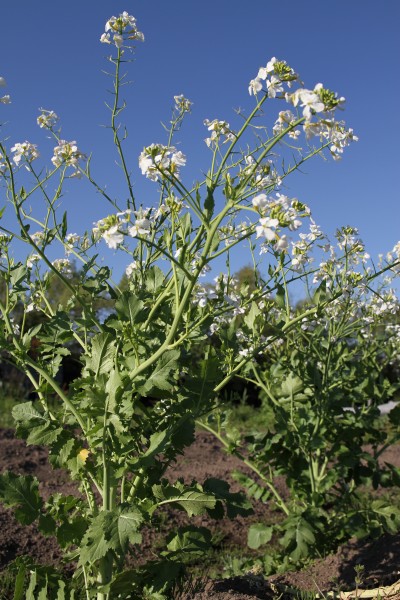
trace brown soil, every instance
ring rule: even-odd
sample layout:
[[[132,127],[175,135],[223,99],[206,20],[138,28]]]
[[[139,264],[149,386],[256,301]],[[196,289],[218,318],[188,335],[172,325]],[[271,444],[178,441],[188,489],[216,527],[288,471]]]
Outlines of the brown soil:
[[[251,573],[244,577],[216,580],[209,580],[205,572],[200,583],[187,585],[185,590],[179,594],[179,600],[204,600],[211,598],[218,600],[245,600],[277,597],[277,591],[283,590],[284,586],[317,592],[342,589],[354,589],[355,565],[364,565],[364,576],[363,587],[389,586],[400,578],[400,534],[393,536],[386,535],[377,541],[351,541],[339,549],[336,554],[315,561],[312,567],[300,572],[291,572],[270,578],[268,582]],[[37,446],[28,446],[22,441],[15,438],[12,430],[0,430],[0,471],[9,470],[15,473],[36,475],[40,482],[40,491],[44,499],[56,492],[67,494],[76,493],[76,489],[62,470],[53,470],[48,463],[46,450]],[[237,459],[222,451],[217,441],[209,434],[201,432],[196,435],[196,441],[167,473],[171,479],[182,477],[189,483],[193,478],[201,482],[211,476],[230,481],[232,491],[239,491],[239,487],[231,477],[231,472],[236,469],[247,471]],[[41,536],[34,525],[24,526],[17,523],[11,511],[0,506],[0,571],[19,555],[30,555],[40,564],[56,565],[60,563],[61,553],[55,538]],[[196,525],[204,525],[210,528],[227,551],[235,546],[243,548],[243,552],[250,553],[246,547],[247,530],[251,522],[276,519],[277,515],[265,503],[254,503],[254,514],[232,520],[215,521],[206,517],[196,517]],[[160,545],[163,538],[177,527],[190,522],[183,512],[170,510],[165,514],[159,532],[144,531],[141,560],[153,558],[154,547]],[[390,462],[400,467],[400,447],[390,448]],[[285,495],[283,482],[277,482],[281,493]]]

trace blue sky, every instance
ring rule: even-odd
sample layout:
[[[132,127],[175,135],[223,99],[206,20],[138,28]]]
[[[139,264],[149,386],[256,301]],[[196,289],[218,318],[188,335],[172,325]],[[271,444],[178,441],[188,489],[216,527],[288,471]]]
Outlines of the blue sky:
[[[343,117],[361,139],[348,149],[341,162],[313,160],[299,173],[287,180],[285,193],[299,198],[310,206],[315,220],[331,235],[337,226],[349,224],[357,226],[371,256],[390,250],[400,238],[399,199],[398,189],[400,120],[398,107],[400,95],[400,45],[398,39],[400,4],[397,0],[337,0],[333,3],[304,0],[251,0],[244,2],[225,0],[126,1],[93,0],[61,2],[21,0],[17,3],[5,2],[2,7],[2,35],[0,39],[0,75],[5,77],[12,104],[1,108],[0,122],[7,121],[2,137],[9,136],[8,144],[28,140],[39,145],[43,155],[52,156],[46,134],[35,125],[39,107],[55,110],[61,118],[64,138],[77,140],[81,150],[93,154],[93,171],[114,197],[125,197],[118,168],[114,165],[110,130],[100,126],[108,123],[109,114],[104,106],[110,81],[101,71],[109,67],[105,59],[109,48],[99,43],[106,19],[125,10],[134,15],[146,39],[144,44],[138,44],[134,63],[129,66],[129,78],[133,83],[123,94],[129,106],[124,116],[130,134],[125,146],[139,204],[151,205],[157,197],[155,184],[145,181],[138,168],[137,158],[144,145],[166,141],[160,121],[168,122],[173,96],[182,93],[193,101],[193,110],[181,133],[179,148],[189,157],[183,176],[189,184],[208,169],[209,156],[203,140],[207,133],[202,123],[205,118],[226,119],[235,128],[235,108],[252,106],[247,90],[248,83],[273,55],[285,60],[301,75],[306,88],[322,82],[347,100]],[[70,231],[81,231],[109,212],[109,207],[82,182],[72,181],[68,187],[62,206],[70,212]],[[103,246],[117,273],[122,273],[126,259],[109,251]],[[273,105],[270,124],[284,107]]]

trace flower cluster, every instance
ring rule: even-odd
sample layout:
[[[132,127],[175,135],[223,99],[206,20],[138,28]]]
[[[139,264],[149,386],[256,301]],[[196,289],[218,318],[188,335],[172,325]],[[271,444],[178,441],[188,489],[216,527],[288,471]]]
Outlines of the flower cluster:
[[[376,294],[372,295],[369,305],[371,313],[375,315],[383,315],[387,314],[394,315],[398,314],[399,306],[398,300],[396,294],[394,290],[389,290],[383,294]]]
[[[32,269],[37,262],[41,259],[40,255],[33,253],[27,259],[27,261],[26,265],[27,269]]]
[[[0,98],[0,103],[5,104],[9,104],[11,103],[11,99],[9,95],[5,95],[1,97]],[[2,77],[0,77],[0,87],[4,87],[8,84],[6,84],[6,80]]]
[[[123,241],[126,234],[132,237],[146,237],[151,233],[151,229],[159,215],[159,211],[155,211],[151,208],[141,208],[137,211],[127,210],[116,214],[110,215],[100,220],[94,224],[95,226],[92,231],[93,239],[96,241],[102,238],[110,249],[117,249]]]
[[[68,142],[64,140],[60,140],[59,145],[54,148],[54,154],[51,160],[55,167],[59,167],[62,165],[68,166],[72,166],[75,170],[75,175],[79,177],[79,173],[78,169],[79,165],[79,160],[83,159],[84,155],[79,150],[77,146],[76,141],[72,141]]]
[[[346,250],[348,254],[356,252],[362,252],[364,249],[364,244],[358,236],[358,229],[350,226],[346,226],[341,228],[337,230],[335,235],[338,241],[338,247],[342,250]]]
[[[70,260],[66,258],[61,258],[53,261],[52,264],[56,270],[70,278],[72,274],[72,268]]]
[[[125,272],[127,277],[130,278],[138,269],[140,265],[141,264],[137,261],[132,261],[126,268]]]
[[[152,209],[148,208],[144,209],[142,208],[138,211],[132,211],[132,213],[136,218],[134,223],[128,230],[130,237],[136,237],[140,236],[145,237],[149,235],[150,233],[152,222],[156,216],[150,219]]]
[[[166,146],[159,144],[152,144],[144,149],[139,157],[139,164],[142,174],[153,181],[156,181],[165,176],[172,175],[177,178],[179,178],[179,167],[186,165],[186,157],[183,153],[172,146]]]
[[[346,147],[352,142],[358,141],[358,137],[354,133],[352,128],[347,129],[343,121],[338,122],[333,119],[321,119],[315,122],[307,121],[304,123],[303,127],[307,140],[309,140],[314,136],[319,136],[321,142],[326,142],[330,143],[329,149],[334,160],[340,160],[344,149]]]
[[[0,247],[5,246],[6,246],[10,243],[14,236],[3,233],[0,233]]]
[[[50,111],[42,108],[40,109],[41,113],[37,119],[37,124],[38,124],[40,128],[52,129],[55,126],[59,119],[58,115],[53,111]]]
[[[78,245],[80,241],[80,237],[78,234],[74,233],[70,233],[66,235],[65,240],[65,250],[67,257],[71,252],[74,246]]]
[[[400,240],[393,248],[387,255],[386,258],[388,262],[393,262],[397,261],[399,263],[398,264],[394,266],[392,270],[396,273],[400,273]]]
[[[239,175],[240,177],[249,178],[249,184],[257,190],[261,190],[267,188],[278,188],[282,185],[282,180],[271,159],[269,159],[258,165],[253,155],[247,155],[245,158],[245,167],[240,171]]]
[[[220,226],[219,231],[219,239],[224,242],[225,246],[228,246],[242,238],[250,231],[251,224],[247,222],[243,221],[241,223],[235,224],[230,223]]]
[[[291,199],[284,195],[279,193],[276,194],[276,198],[269,198],[266,194],[262,193],[254,197],[252,201],[253,206],[260,215],[259,224],[256,228],[256,238],[263,238],[268,242],[275,241],[274,250],[279,252],[286,251],[289,245],[289,242],[286,235],[278,235],[277,227],[285,227],[292,231],[297,230],[301,225],[301,219],[310,216],[309,208],[295,198]],[[260,254],[268,252],[268,247],[262,246]]]
[[[10,149],[14,154],[13,159],[14,163],[18,166],[23,158],[28,164],[39,157],[39,153],[37,149],[37,146],[27,141],[21,143],[17,143]]]
[[[293,81],[297,80],[298,76],[291,67],[289,67],[285,61],[280,61],[274,56],[266,65],[266,66],[259,69],[257,77],[250,81],[248,89],[250,95],[255,95],[263,89],[264,81],[267,89],[268,97],[275,98],[278,93],[282,93],[284,91],[283,84],[286,83],[290,87]]]
[[[2,153],[0,151],[0,175],[4,175],[8,168],[8,165]]]
[[[211,137],[204,139],[208,147],[218,142],[221,136],[225,136],[223,143],[235,140],[235,133],[230,129],[230,125],[225,121],[220,121],[216,119],[209,121],[209,119],[205,119],[204,124],[211,133]]]
[[[181,113],[190,112],[191,108],[191,107],[193,103],[186,98],[181,94],[182,95],[178,95],[174,96],[175,106],[175,110]]]
[[[37,245],[40,245],[44,243],[46,239],[46,235],[45,231],[41,230],[39,230],[31,235],[31,238],[33,242]]]
[[[144,34],[137,29],[136,19],[125,11],[117,17],[113,16],[106,22],[105,29],[105,33],[101,34],[100,41],[103,43],[111,44],[112,42],[119,49],[125,44],[123,43],[131,40],[140,41],[144,41]]]
[[[294,129],[296,118],[294,114],[289,110],[279,111],[278,118],[273,127],[273,134],[278,135],[289,129],[287,136],[295,140],[300,136],[301,132],[299,129]]]
[[[294,93],[290,94],[286,93],[286,100],[294,106],[297,107],[299,104],[303,109],[303,116],[307,121],[311,120],[312,116],[317,113],[333,111],[345,102],[345,98],[342,97],[338,98],[336,94],[330,90],[324,88],[322,83],[318,83],[314,88],[314,90],[310,90],[302,88],[296,90]]]
[[[209,301],[214,300],[218,298],[218,296],[214,289],[210,288],[199,287],[196,292],[195,297],[194,295],[193,302],[201,308],[205,308]]]

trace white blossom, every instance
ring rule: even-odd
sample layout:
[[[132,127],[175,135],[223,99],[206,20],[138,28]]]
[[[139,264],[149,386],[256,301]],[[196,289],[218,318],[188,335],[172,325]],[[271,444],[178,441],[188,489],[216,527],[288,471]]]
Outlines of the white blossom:
[[[252,202],[253,206],[257,211],[261,213],[265,211],[269,204],[268,198],[267,198],[266,194],[262,193],[253,198]]]
[[[179,167],[186,165],[186,156],[180,151],[178,151],[174,146],[169,147],[158,144],[153,144],[143,149],[139,157],[139,164],[142,174],[153,181],[157,181],[160,177],[164,176],[164,172],[170,173],[179,179]]]
[[[124,41],[123,36],[119,34],[115,34],[113,37],[113,40],[115,45],[118,49],[122,47]]]
[[[117,48],[119,48],[123,45],[124,39],[123,35],[127,41],[129,40],[144,41],[144,34],[137,29],[136,19],[125,11],[118,16],[119,17],[113,16],[106,22],[105,29],[105,34],[104,32],[99,40],[103,43],[111,43],[110,38],[110,34],[113,34],[113,41]]]
[[[277,61],[276,57],[272,57],[268,62],[266,66],[267,67],[261,67],[258,72],[258,78],[265,80],[266,80],[269,74],[274,72],[275,66],[275,64]]]
[[[28,257],[26,265],[28,269],[32,269],[35,264],[41,259],[40,255],[33,253]]]
[[[178,95],[174,96],[175,106],[175,110],[179,111],[183,113],[186,112],[190,112],[191,108],[191,107],[193,103],[186,98],[181,94],[182,95]]]
[[[55,167],[59,167],[63,164],[74,167],[76,169],[78,168],[79,160],[83,158],[84,156],[79,150],[77,146],[76,141],[72,141],[68,142],[64,140],[60,140],[59,145],[54,148],[54,154],[51,160]]]
[[[107,33],[103,33],[100,38],[100,42],[103,43],[111,44],[110,37],[111,36]]]
[[[306,89],[301,88],[290,94],[286,94],[286,100],[296,106],[299,104],[303,107],[303,116],[308,120],[310,120],[313,114],[318,113],[324,111],[325,107],[324,103],[321,100],[319,95],[314,91]]]
[[[225,136],[223,143],[234,140],[235,136],[234,132],[230,128],[229,122],[224,121],[215,119],[211,121],[205,118],[204,123],[208,130],[212,132],[210,137],[204,140],[209,148],[214,142],[218,141],[221,136]]]
[[[282,92],[283,92],[283,87],[282,82],[278,76],[272,75],[270,80],[267,80],[267,84],[268,96],[271,98],[275,98],[277,93]]]
[[[263,237],[269,241],[275,240],[277,236],[276,235],[275,229],[279,224],[279,220],[275,218],[264,217],[259,220],[260,224],[259,226],[256,226],[257,238]]]
[[[132,276],[132,275],[139,267],[139,262],[137,261],[133,261],[127,266],[125,271],[126,275],[128,278]]]
[[[17,143],[10,149],[14,154],[13,159],[14,163],[18,166],[22,158],[24,158],[26,162],[31,162],[39,157],[39,153],[36,145],[32,144],[26,141],[22,143]]]
[[[145,236],[149,235],[150,231],[151,224],[149,219],[145,218],[139,218],[141,219],[136,219],[136,220],[133,226],[129,228],[129,234],[133,237],[141,236]]]
[[[59,272],[68,276],[72,274],[71,262],[66,258],[61,258],[53,261],[52,264]]]
[[[274,245],[274,249],[279,252],[281,252],[286,251],[289,245],[289,242],[286,235],[282,235],[276,242]]]
[[[42,108],[40,108],[41,113],[37,119],[37,124],[40,126],[38,127],[50,129],[56,124],[58,120],[58,116],[54,111],[50,111]]]
[[[257,77],[257,78],[251,80],[249,84],[248,90],[250,95],[255,95],[262,90],[262,84],[261,80]]]
[[[8,165],[2,153],[0,151],[0,174],[3,175],[7,170],[8,169]]]
[[[118,245],[122,243],[124,238],[124,235],[118,231],[118,225],[114,225],[102,233],[101,237],[103,238],[109,248],[116,249]]]

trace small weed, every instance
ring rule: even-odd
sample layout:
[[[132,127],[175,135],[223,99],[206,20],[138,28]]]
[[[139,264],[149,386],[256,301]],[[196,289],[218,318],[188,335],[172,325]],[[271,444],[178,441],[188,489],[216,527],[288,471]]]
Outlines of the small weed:
[[[13,598],[14,592],[15,573],[10,567],[0,573],[0,600],[10,600]]]

